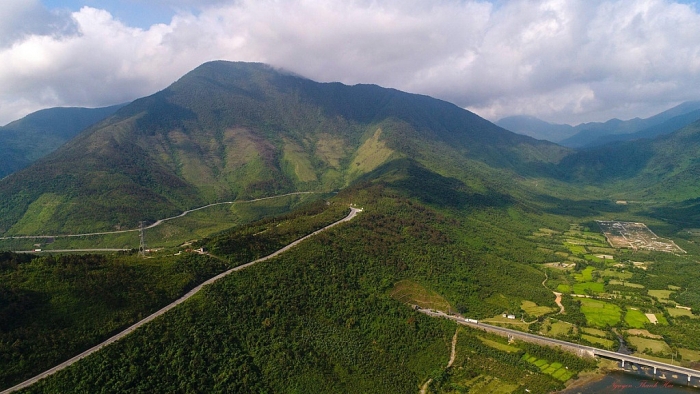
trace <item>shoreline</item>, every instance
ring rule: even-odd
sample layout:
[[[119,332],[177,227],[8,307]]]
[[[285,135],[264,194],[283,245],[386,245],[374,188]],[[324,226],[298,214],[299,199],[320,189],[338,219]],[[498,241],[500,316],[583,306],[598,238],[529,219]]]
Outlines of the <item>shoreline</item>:
[[[603,380],[609,373],[620,370],[614,362],[612,362],[613,365],[601,365],[594,370],[581,372],[576,379],[568,381],[565,385],[564,389],[555,392],[552,394],[572,394],[575,389]],[[607,362],[603,363],[607,364]]]

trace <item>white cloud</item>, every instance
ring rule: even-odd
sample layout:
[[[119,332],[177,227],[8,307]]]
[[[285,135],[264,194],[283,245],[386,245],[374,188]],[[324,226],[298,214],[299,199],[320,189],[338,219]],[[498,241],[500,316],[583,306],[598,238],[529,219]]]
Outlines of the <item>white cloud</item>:
[[[0,7],[0,37],[8,37],[0,46],[0,124],[45,106],[69,105],[100,106],[133,99],[160,90],[197,65],[213,59],[263,61],[317,80],[351,83],[373,83],[446,99],[493,119],[515,113],[528,113],[558,122],[573,122],[652,114],[681,101],[700,98],[700,17],[693,7],[664,0],[516,0],[494,4],[486,1],[357,0],[345,1],[302,0],[210,0],[205,3],[182,0],[163,0],[159,3],[180,8],[170,23],[143,29],[127,26],[104,11],[86,7],[69,15],[52,14],[34,1],[11,0]],[[54,22],[20,24],[6,14],[22,16],[23,20]]]

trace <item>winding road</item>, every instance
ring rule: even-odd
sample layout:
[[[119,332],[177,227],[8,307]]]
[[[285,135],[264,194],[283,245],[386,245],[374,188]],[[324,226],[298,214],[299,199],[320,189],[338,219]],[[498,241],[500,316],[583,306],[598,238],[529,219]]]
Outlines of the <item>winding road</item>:
[[[260,201],[294,195],[305,194],[312,194],[318,192],[294,192],[281,195],[260,198],[251,200],[233,201],[214,203],[188,210],[178,215],[158,220],[143,229],[151,229],[167,221],[183,217],[192,212],[219,205],[239,203],[248,203]],[[37,239],[60,238],[77,237],[103,235],[127,233],[130,232],[137,232],[141,230],[137,228],[138,229],[119,230],[104,232],[85,233],[77,234],[47,235],[33,235],[11,236],[0,237],[0,240],[17,239]]]
[[[231,269],[213,277],[197,286],[183,296],[152,314],[99,344],[48,370],[15,386],[0,392],[0,394],[7,394],[27,387],[46,377],[51,375],[98,351],[107,346],[123,338],[142,326],[161,316],[178,305],[184,302],[196,294],[204,287],[215,282],[224,277],[229,275],[234,272],[240,271],[253,265],[273,258],[287,251],[307,239],[317,234],[327,230],[341,223],[351,221],[362,209],[350,207],[350,213],[345,217],[297,240],[269,255]]]

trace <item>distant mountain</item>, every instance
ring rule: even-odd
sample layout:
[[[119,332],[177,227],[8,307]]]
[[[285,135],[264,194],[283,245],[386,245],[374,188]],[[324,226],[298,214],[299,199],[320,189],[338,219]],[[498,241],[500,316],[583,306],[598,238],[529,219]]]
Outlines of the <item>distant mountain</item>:
[[[115,112],[124,105],[117,105],[108,107],[91,109],[87,108],[53,108],[41,110],[28,115],[23,118],[10,123],[0,128],[0,178],[25,167],[36,160],[52,152],[86,128],[102,120]]]
[[[659,135],[668,134],[688,125],[700,118],[700,101],[689,101],[646,119],[635,118],[625,121],[618,119],[612,119],[605,122],[592,122],[580,124],[574,127],[566,124],[553,124],[530,116],[520,115],[503,118],[495,123],[499,126],[511,131],[538,139],[542,139],[557,143],[563,146],[574,148],[587,148],[602,145],[616,141],[629,141],[642,138],[653,138]]]
[[[557,143],[576,134],[578,130],[572,126],[567,124],[553,124],[531,116],[521,115],[516,115],[503,118],[495,122],[498,126],[516,133],[526,135],[537,139],[550,141]]]
[[[625,121],[613,119],[603,123],[587,123],[576,126],[578,133],[566,139],[560,141],[560,145],[576,148],[598,146],[615,141],[630,140],[640,138],[648,138],[673,132],[699,119],[700,101],[693,101],[684,103],[646,119],[637,118]]]
[[[601,136],[587,145],[586,147],[590,147],[604,145],[616,141],[631,141],[639,139],[651,139],[661,135],[669,134],[678,130],[700,119],[700,109],[676,116],[661,123],[656,125],[633,133],[625,134],[618,134]]]
[[[560,163],[559,168],[569,182],[594,184],[641,198],[650,198],[661,201],[679,201],[698,198],[698,184],[700,184],[700,161],[697,156],[700,149],[700,121],[696,121],[678,131],[652,139],[643,139],[627,142],[616,142],[580,151],[563,159]]]
[[[154,220],[205,203],[304,190],[333,190],[343,188],[359,177],[394,159],[410,158],[431,170],[450,176],[457,176],[472,188],[483,190],[492,187],[507,187],[508,183],[500,180],[505,174],[534,174],[548,171],[569,151],[554,144],[511,133],[470,112],[444,101],[372,85],[347,86],[339,83],[319,83],[260,64],[222,62],[205,63],[166,89],[125,106],[104,122],[90,128],[44,159],[0,182],[0,233],[59,232],[107,229],[122,225],[133,227],[141,220]]]

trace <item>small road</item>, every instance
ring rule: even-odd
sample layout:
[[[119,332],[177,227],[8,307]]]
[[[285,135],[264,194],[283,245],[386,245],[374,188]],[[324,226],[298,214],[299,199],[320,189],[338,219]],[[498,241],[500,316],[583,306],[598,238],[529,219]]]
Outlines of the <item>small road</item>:
[[[317,234],[327,230],[339,224],[352,220],[362,209],[351,207],[349,214],[345,217],[297,240],[269,255],[245,264],[238,266],[213,277],[197,286],[183,296],[121,332],[64,362],[42,373],[19,384],[3,391],[0,394],[7,394],[27,387],[46,377],[51,375],[98,351],[130,334],[140,327],[148,323],[161,316],[178,305],[184,302],[196,294],[204,287],[217,281],[222,278],[227,276],[234,272],[240,271],[253,265],[273,258],[288,250],[309,238]]]
[[[189,210],[185,211],[179,215],[174,216],[158,220],[143,229],[151,229],[167,221],[183,217],[192,212],[219,205],[239,203],[248,203],[294,195],[305,194],[313,194],[318,192],[294,192],[281,195],[260,198],[251,200],[237,201],[231,201],[215,203],[210,204]],[[128,230],[121,230],[101,232],[74,234],[52,235],[32,235],[12,236],[0,237],[0,240],[17,239],[38,239],[59,238],[78,237],[104,235],[117,234],[140,231],[140,229],[130,229]]]
[[[452,339],[451,346],[451,354],[446,368],[450,368],[453,364],[456,358],[456,348],[458,336],[459,329],[457,329]],[[430,378],[422,385],[420,390],[420,394],[426,394],[429,387],[433,380],[434,379]]]

